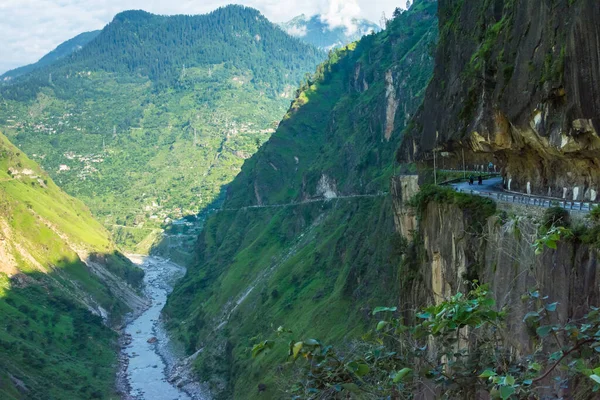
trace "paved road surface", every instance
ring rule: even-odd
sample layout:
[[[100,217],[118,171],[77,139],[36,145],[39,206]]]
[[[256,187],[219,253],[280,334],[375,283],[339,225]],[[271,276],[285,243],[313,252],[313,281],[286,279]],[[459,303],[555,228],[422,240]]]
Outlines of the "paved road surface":
[[[498,202],[521,204],[529,206],[548,208],[555,205],[576,212],[588,212],[597,205],[590,202],[572,201],[536,196],[532,196],[504,191],[502,187],[502,177],[484,180],[482,185],[478,185],[476,179],[474,185],[469,185],[468,182],[461,182],[449,185],[457,191],[467,193],[488,197]]]
[[[462,182],[450,185],[457,190],[467,192],[465,191],[474,190],[483,192],[494,193],[503,193],[502,184],[502,177],[484,180],[482,185],[477,185],[477,179],[475,179],[474,185],[469,185],[468,182]]]

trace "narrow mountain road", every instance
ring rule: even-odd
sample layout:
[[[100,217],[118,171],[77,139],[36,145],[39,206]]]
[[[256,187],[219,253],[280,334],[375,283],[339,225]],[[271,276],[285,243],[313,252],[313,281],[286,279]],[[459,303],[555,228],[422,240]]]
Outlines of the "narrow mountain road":
[[[482,185],[478,185],[476,179],[474,185],[471,185],[467,182],[462,182],[449,185],[459,192],[468,192],[471,190],[488,193],[504,193],[502,186],[502,177],[493,178],[484,180],[483,181]]]
[[[459,192],[477,195],[489,198],[498,202],[520,204],[533,207],[538,207],[547,208],[557,206],[575,212],[590,212],[596,205],[597,203],[581,201],[570,201],[563,199],[551,198],[547,197],[523,194],[505,191],[502,186],[502,177],[484,180],[482,185],[478,185],[476,180],[474,185],[471,185],[467,182],[454,183],[449,185]]]
[[[371,198],[384,197],[388,195],[388,192],[379,192],[375,194],[352,195],[340,196],[328,198],[322,198],[305,200],[300,202],[293,202],[280,204],[255,205],[236,208],[224,208],[216,210],[217,212],[226,211],[238,211],[251,209],[274,208],[283,208],[297,206],[307,204],[323,202],[327,202],[339,200],[362,198]]]

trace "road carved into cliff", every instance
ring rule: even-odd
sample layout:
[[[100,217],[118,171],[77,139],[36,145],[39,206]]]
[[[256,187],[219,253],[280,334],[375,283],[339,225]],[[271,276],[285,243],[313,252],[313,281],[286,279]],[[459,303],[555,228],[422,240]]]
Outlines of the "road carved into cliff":
[[[507,191],[502,188],[502,177],[484,180],[482,185],[475,184],[470,186],[468,182],[463,182],[450,184],[450,186],[459,192],[476,195],[489,198],[497,202],[517,204],[532,207],[550,208],[556,206],[575,212],[589,212],[597,205],[593,202],[577,201],[569,201],[565,199],[560,199],[538,196],[521,194]]]

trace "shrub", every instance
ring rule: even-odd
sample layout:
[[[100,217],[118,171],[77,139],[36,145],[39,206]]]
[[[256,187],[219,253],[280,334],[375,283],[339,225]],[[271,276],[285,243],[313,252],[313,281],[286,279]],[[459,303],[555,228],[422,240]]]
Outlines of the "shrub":
[[[595,223],[599,223],[600,221],[600,206],[596,206],[590,211],[589,216],[589,218]]]
[[[548,229],[555,227],[563,227],[568,228],[570,225],[570,217],[568,211],[560,207],[551,207],[545,211],[543,219],[542,226]]]
[[[427,206],[430,202],[436,202],[442,204],[451,204],[455,205],[463,211],[468,219],[470,227],[477,232],[481,232],[486,223],[488,218],[496,213],[496,204],[493,200],[474,195],[459,193],[451,188],[432,185],[426,185],[421,188],[419,192],[411,200],[408,205],[414,207],[417,212],[417,219],[422,219],[423,214]]]

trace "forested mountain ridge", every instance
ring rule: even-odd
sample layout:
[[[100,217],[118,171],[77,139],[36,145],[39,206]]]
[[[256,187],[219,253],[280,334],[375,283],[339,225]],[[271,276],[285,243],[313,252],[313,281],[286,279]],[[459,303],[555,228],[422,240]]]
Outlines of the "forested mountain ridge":
[[[190,16],[157,16],[141,11],[129,11],[119,14],[98,36],[82,49],[48,67],[16,79],[13,84],[0,89],[0,124],[11,139],[40,162],[66,191],[84,201],[122,244],[133,248],[145,239],[144,246],[137,251],[145,251],[165,222],[196,213],[218,196],[221,187],[233,178],[243,163],[269,136],[285,111],[299,81],[325,56],[320,51],[284,33],[255,10],[239,6],[226,6],[206,15]]]
[[[303,335],[328,339],[352,338],[370,321],[365,309],[390,302],[396,297],[398,253],[391,200],[386,194],[394,168],[394,156],[409,118],[417,109],[433,68],[431,53],[437,37],[436,1],[418,1],[411,9],[393,20],[385,31],[367,36],[359,42],[333,52],[330,57],[302,87],[277,131],[243,167],[241,172],[228,188],[223,210],[208,220],[198,242],[197,259],[169,299],[165,310],[171,332],[186,344],[189,354],[195,354],[194,366],[198,379],[209,382],[218,398],[278,398],[280,391],[278,374],[273,371],[282,359],[278,349],[257,360],[249,359],[252,345],[266,338],[279,325]],[[255,390],[259,382],[264,394]]]
[[[378,25],[365,19],[356,18],[351,20],[349,26],[339,26],[331,27],[324,19],[322,15],[314,15],[309,17],[303,14],[288,21],[280,24],[283,30],[307,43],[311,44],[325,50],[333,49],[337,47],[341,47],[352,42],[359,40],[364,36],[373,32],[378,33],[381,29]]]
[[[88,208],[60,190],[43,170],[0,134],[0,314],[3,318],[0,335],[0,397],[14,399],[38,398],[53,399],[76,398],[109,398],[115,394],[114,380],[117,368],[116,345],[117,334],[109,327],[119,323],[126,312],[144,305],[136,292],[144,274],[120,253],[110,239],[109,234],[92,216]]]
[[[102,30],[100,35],[79,51],[54,67],[56,71],[51,83],[56,86],[60,79],[68,79],[68,70],[100,70],[119,73],[132,73],[147,77],[155,84],[174,85],[187,68],[228,63],[233,67],[252,72],[252,84],[279,93],[287,86],[303,77],[306,72],[306,66],[323,56],[319,51],[280,31],[257,10],[241,6],[226,6],[204,15],[186,15],[164,16],[156,15],[140,10],[125,11],[120,13]],[[47,74],[52,71],[41,71],[26,78],[34,86],[50,85]],[[28,85],[2,91],[5,97],[19,97],[18,89],[26,89]]]
[[[19,76],[24,75],[33,71],[49,65],[79,50],[97,36],[101,32],[98,29],[97,31],[85,32],[78,35],[64,42],[58,46],[52,51],[44,56],[37,62],[5,72],[4,74],[0,75],[0,83],[7,83]]]

